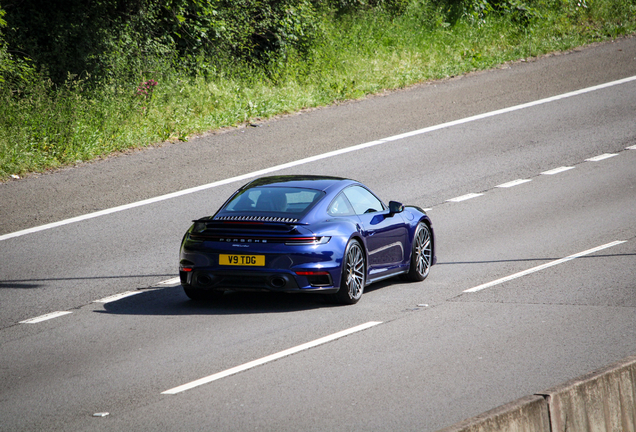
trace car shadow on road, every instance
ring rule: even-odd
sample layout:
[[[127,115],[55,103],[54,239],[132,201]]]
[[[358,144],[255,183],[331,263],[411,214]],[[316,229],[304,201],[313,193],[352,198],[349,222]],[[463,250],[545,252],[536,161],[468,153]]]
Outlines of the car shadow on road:
[[[37,289],[42,287],[45,285],[38,283],[26,283],[26,281],[0,281],[0,289]]]
[[[220,315],[293,312],[308,310],[331,306],[323,296],[310,294],[300,295],[282,293],[256,292],[227,292],[219,299],[207,301],[198,301],[190,300],[179,285],[165,288],[144,290],[139,294],[104,304],[104,309],[94,311],[100,313],[142,315],[164,315],[168,316],[181,315]]]
[[[6,280],[0,280],[0,289],[32,289],[43,288],[55,283],[56,282],[87,282],[103,280],[118,280],[151,278],[155,281],[157,278],[175,276],[172,274],[139,274],[141,275],[109,276],[75,277],[53,278],[41,278]]]
[[[207,301],[195,301],[188,298],[185,294],[181,286],[171,286],[163,288],[143,290],[138,294],[103,304],[103,309],[94,310],[98,313],[134,315],[163,315],[167,316],[184,315],[224,315],[295,312],[322,308],[341,307],[347,307],[332,303],[325,295],[310,293],[240,292],[228,291],[219,299]],[[364,289],[367,294],[392,284],[390,280],[373,284]]]

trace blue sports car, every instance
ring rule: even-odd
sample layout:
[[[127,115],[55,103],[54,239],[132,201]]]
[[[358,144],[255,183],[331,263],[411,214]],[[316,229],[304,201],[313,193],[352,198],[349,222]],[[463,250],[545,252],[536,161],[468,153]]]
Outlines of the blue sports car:
[[[365,285],[398,275],[410,281],[420,281],[426,278],[435,260],[435,244],[431,220],[422,209],[392,201],[387,206],[361,183],[349,179],[321,176],[273,176],[254,180],[237,190],[214,215],[195,220],[183,239],[180,252],[180,279],[186,295],[193,300],[206,300],[221,296],[225,290],[298,292],[328,294],[333,301],[343,304],[355,304],[361,298]]]

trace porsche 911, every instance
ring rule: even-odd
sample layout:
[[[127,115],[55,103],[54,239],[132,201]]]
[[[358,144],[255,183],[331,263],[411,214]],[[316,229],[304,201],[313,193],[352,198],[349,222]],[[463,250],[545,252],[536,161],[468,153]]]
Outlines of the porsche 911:
[[[227,291],[262,291],[319,293],[340,304],[356,304],[360,299],[366,286],[378,281],[397,276],[410,281],[424,281],[435,262],[435,244],[432,223],[424,210],[415,206],[405,206],[395,200],[386,204],[365,186],[355,180],[323,176],[272,176],[254,180],[237,190],[214,215],[195,220],[184,236],[180,251],[180,280],[186,295],[193,300],[209,300],[217,298]]]

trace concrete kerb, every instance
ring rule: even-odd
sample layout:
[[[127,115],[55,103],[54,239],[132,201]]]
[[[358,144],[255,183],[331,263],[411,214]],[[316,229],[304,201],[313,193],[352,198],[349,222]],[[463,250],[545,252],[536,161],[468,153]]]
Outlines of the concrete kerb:
[[[534,395],[525,397],[504,405],[472,418],[466,420],[444,429],[438,432],[483,432],[498,431],[521,432],[549,432],[550,430],[548,405],[545,399],[540,396]]]
[[[614,364],[534,395],[527,396],[441,430],[438,432],[491,432],[498,431],[521,432],[592,432],[636,432],[636,355],[626,358]]]
[[[580,431],[621,432],[636,432],[636,354],[603,369],[592,372],[536,395],[544,396],[549,407],[551,427],[551,432]]]

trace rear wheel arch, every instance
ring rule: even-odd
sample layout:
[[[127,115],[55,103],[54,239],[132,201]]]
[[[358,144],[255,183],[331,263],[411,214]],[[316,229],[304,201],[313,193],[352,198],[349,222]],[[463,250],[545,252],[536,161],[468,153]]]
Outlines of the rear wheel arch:
[[[427,278],[434,261],[434,240],[433,233],[430,222],[423,218],[419,221],[415,230],[411,244],[411,252],[409,262],[409,271],[404,275],[405,279],[412,281],[421,281]]]
[[[365,263],[367,266],[366,270],[368,271],[368,263],[369,259],[368,252],[366,245],[366,242],[365,242],[360,234],[356,232],[352,235],[347,243],[347,246],[351,240],[356,240],[360,245],[361,246],[365,261]]]
[[[435,241],[433,229],[431,220],[426,217],[422,217],[418,223],[425,223],[429,229],[429,230],[431,237],[432,253],[434,259],[435,256]]]
[[[363,294],[367,279],[367,264],[366,249],[361,241],[354,235],[348,242],[343,255],[339,289],[331,298],[337,303],[342,304],[354,304],[358,302]]]

